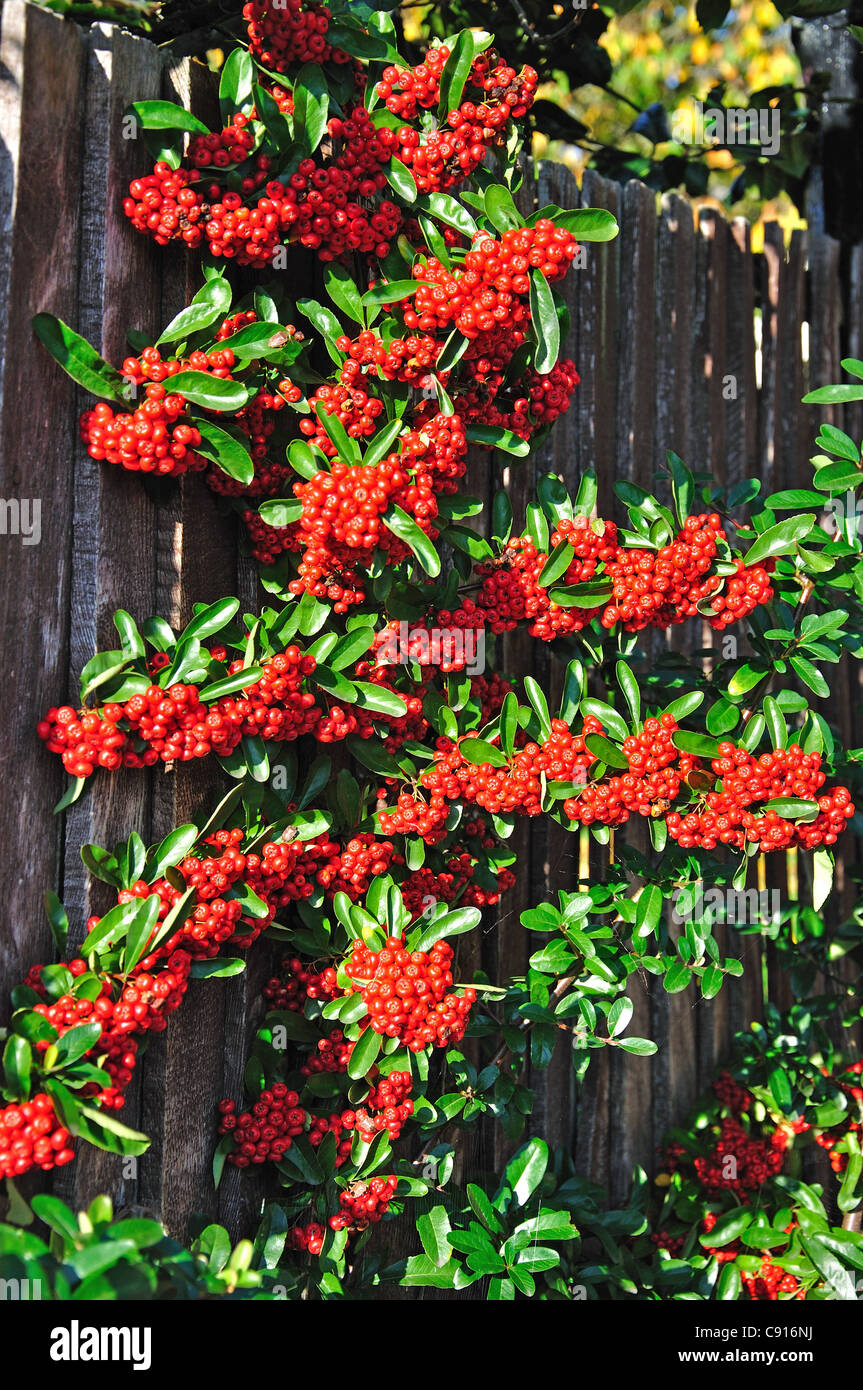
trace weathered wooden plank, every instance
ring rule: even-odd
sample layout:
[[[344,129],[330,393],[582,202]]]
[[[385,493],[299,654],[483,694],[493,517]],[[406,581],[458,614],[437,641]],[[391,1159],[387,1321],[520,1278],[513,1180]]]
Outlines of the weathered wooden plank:
[[[726,384],[723,390],[726,408],[726,484],[729,489],[757,470],[759,460],[756,455],[757,394],[755,369],[754,310],[755,289],[748,223],[742,218],[735,218],[730,224],[727,247],[726,286]]]
[[[799,474],[799,462],[808,447],[808,430],[805,425],[800,404],[805,387],[802,334],[805,317],[805,285],[806,233],[793,231],[786,257],[779,224],[769,224],[765,230],[765,247],[769,235],[777,248],[779,273],[776,318],[774,401],[774,486],[781,488],[794,486]]]
[[[692,371],[691,350],[695,264],[695,230],[691,205],[675,193],[663,196],[657,235],[656,260],[656,319],[655,332],[656,353],[655,432],[654,468],[660,469],[665,466],[667,450],[672,450],[691,465],[693,395],[690,388]]]
[[[589,244],[583,249],[584,266],[576,272],[579,316],[578,338],[580,385],[576,399],[578,418],[578,460],[580,472],[591,468],[596,471],[599,491],[598,504],[599,515],[610,515],[615,457],[615,432],[614,417],[617,335],[619,238],[600,246]],[[586,170],[582,185],[582,206],[604,207],[619,219],[620,191],[617,185]]]
[[[619,311],[617,329],[615,427],[614,465],[616,477],[650,482],[652,476],[654,421],[656,392],[655,355],[652,349],[655,337],[656,220],[655,194],[641,183],[631,180],[624,186],[620,217]]]
[[[840,339],[842,308],[842,292],[840,272],[841,244],[819,231],[810,229],[808,236],[808,315],[809,337],[808,368],[808,390],[839,381],[841,376],[840,357]],[[819,407],[820,417],[832,423],[840,423],[841,407]],[[806,454],[799,458],[801,466],[806,466]]]
[[[6,914],[2,953],[6,984],[16,984],[34,960],[51,960],[53,949],[41,905],[42,891],[59,883],[60,822],[51,813],[65,780],[56,758],[44,751],[35,734],[35,724],[49,706],[64,701],[67,692],[68,614],[73,542],[70,466],[76,435],[74,388],[33,335],[31,316],[47,310],[73,321],[76,315],[82,110],[85,52],[80,30],[37,8],[12,0],[3,7],[0,49],[0,133],[5,149],[0,186],[2,238],[0,248],[2,414],[0,418],[0,469],[4,532],[0,537],[0,630],[3,634],[6,687],[4,729],[9,793],[0,807],[4,854],[0,877]]]
[[[847,249],[847,267],[845,281],[846,314],[845,325],[847,355],[859,361],[863,359],[863,244]],[[846,403],[843,412],[842,427],[858,444],[863,436],[863,402]]]
[[[159,273],[156,248],[134,233],[121,212],[122,192],[135,171],[136,144],[123,138],[122,112],[133,99],[159,96],[162,60],[154,46],[108,25],[96,25],[87,33],[83,176],[81,181],[80,266],[76,328],[117,366],[128,353],[125,330],[130,324],[158,335]],[[96,651],[117,645],[112,613],[123,607],[139,622],[152,612],[155,593],[155,529],[151,503],[138,482],[119,469],[91,460],[80,440],[76,448],[74,476],[74,538],[70,608],[69,697],[77,704],[78,673]],[[79,941],[88,915],[107,908],[111,892],[86,872],[79,856],[83,843],[112,843],[134,830],[150,839],[148,778],[137,771],[124,771],[95,777],[93,785],[66,815],[63,890]],[[89,1149],[76,1164],[58,1177],[58,1185],[69,1185],[76,1202],[112,1185],[110,1179],[124,1172],[117,1200],[132,1199],[136,1165]],[[124,1109],[128,1123],[135,1123],[136,1089],[130,1090]],[[94,402],[81,391],[80,408],[90,408]]]
[[[720,482],[724,482],[726,453],[726,415],[723,391],[725,386],[727,330],[725,311],[728,225],[715,209],[702,209],[698,218],[696,241],[696,298],[693,328],[694,457],[698,465],[713,472]]]

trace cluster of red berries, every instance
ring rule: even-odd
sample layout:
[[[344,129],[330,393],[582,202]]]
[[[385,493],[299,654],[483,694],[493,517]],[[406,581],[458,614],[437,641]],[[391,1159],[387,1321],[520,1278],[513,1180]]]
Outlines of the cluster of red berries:
[[[331,10],[313,0],[249,0],[243,7],[243,18],[247,21],[249,50],[262,66],[276,72],[283,73],[293,64],[336,62],[350,62],[349,56],[327,43],[326,36],[331,18]]]
[[[383,515],[393,506],[399,506],[412,517],[423,532],[435,538],[438,534],[431,524],[438,511],[431,479],[424,473],[408,474],[403,457],[395,452],[377,464],[352,467],[336,461],[329,472],[320,472],[305,483],[294,483],[294,493],[302,504],[302,514],[294,529],[294,539],[303,549],[296,580],[290,581],[290,591],[296,594],[307,592],[334,600],[335,611],[342,612],[365,597],[362,577],[356,570],[367,568],[370,555],[377,547],[386,553],[389,563],[397,563],[409,554],[409,547],[386,526]]]
[[[781,1267],[772,1263],[769,1255],[764,1255],[759,1270],[753,1273],[741,1272],[741,1281],[746,1289],[750,1299],[754,1301],[778,1301],[781,1294],[789,1298],[803,1299],[806,1291],[793,1274],[788,1273]]]
[[[249,129],[251,118],[238,111],[233,117],[231,123],[220,131],[194,137],[190,142],[187,152],[189,163],[198,170],[212,166],[222,168],[243,163],[248,157],[255,145],[254,133]]]
[[[462,1039],[476,995],[474,989],[466,988],[461,996],[447,992],[453,984],[452,966],[453,950],[446,941],[438,941],[429,952],[407,950],[403,936],[389,938],[381,951],[373,951],[359,939],[355,941],[345,967],[367,1007],[371,1026],[375,1032],[398,1039],[412,1051],[420,1051],[430,1046],[444,1046]]]
[[[329,1219],[329,1224],[333,1230],[346,1229],[357,1233],[367,1229],[369,1225],[380,1221],[386,1213],[395,1194],[398,1179],[395,1175],[373,1178],[367,1182],[358,1179],[351,1183],[339,1196],[340,1211]]]
[[[97,1098],[103,1109],[121,1109],[124,1103],[123,1092],[131,1080],[137,1056],[138,1036],[165,1031],[168,1016],[179,1008],[187,990],[192,956],[186,951],[174,950],[168,954],[166,967],[154,975],[139,967],[127,982],[118,984],[109,977],[101,977],[99,994],[93,999],[65,994],[50,1003],[41,976],[42,966],[37,966],[28,973],[27,984],[45,1000],[32,1007],[56,1029],[58,1038],[75,1026],[89,1022],[99,1022],[102,1031],[93,1051],[105,1057],[103,1068],[111,1075],[112,1085],[104,1089],[94,1082],[87,1085],[81,1094]],[[70,972],[76,979],[87,973],[87,963],[78,957],[67,964]],[[36,1044],[36,1050],[43,1055],[50,1045],[47,1040]],[[93,917],[88,924],[88,931],[98,922]]]
[[[568,410],[575,389],[581,380],[573,360],[561,358],[547,374],[533,370],[505,388],[502,375],[495,399],[487,401],[490,372],[485,369],[483,358],[465,357],[466,368],[480,378],[480,386],[465,393],[466,399],[459,401],[467,419],[477,420],[486,425],[509,430],[525,440],[530,440]]]
[[[740,1195],[758,1188],[771,1177],[780,1172],[784,1164],[788,1138],[787,1131],[777,1128],[767,1140],[751,1136],[735,1116],[727,1116],[722,1118],[720,1134],[709,1157],[695,1157],[694,1166],[702,1187],[709,1193],[731,1191]]]
[[[418,261],[413,268],[413,276],[421,282],[404,313],[405,324],[413,331],[438,332],[452,325],[467,338],[475,339],[504,325],[509,331],[527,323],[530,315],[527,299],[530,289],[530,271],[537,268],[551,283],[561,278],[577,255],[578,247],[572,234],[549,219],[540,219],[535,226],[508,230],[498,240],[482,232],[464,258],[463,267],[448,271],[436,258]]]
[[[413,120],[420,110],[429,110],[437,106],[440,98],[440,80],[451,51],[446,44],[432,46],[428,49],[421,64],[413,67],[389,65],[385,68],[381,80],[377,83],[376,93],[391,113],[407,120]]]
[[[711,763],[713,774],[722,779],[722,790],[706,792],[701,808],[685,813],[673,811],[666,818],[669,834],[684,848],[700,846],[711,850],[721,843],[741,848],[753,842],[766,852],[797,845],[809,849],[836,842],[855,810],[848,790],[840,786],[825,794],[816,795],[826,780],[819,753],[806,753],[796,744],[757,755],[724,740],[718,747],[718,755]],[[759,803],[782,797],[802,798],[817,803],[818,815],[809,823],[783,818],[776,811],[760,809]]]
[[[552,602],[545,587],[540,585],[539,577],[549,557],[535,546],[528,536],[509,539],[499,560],[480,566],[478,571],[482,581],[476,601],[493,633],[501,633],[514,630],[520,622],[527,621],[530,635],[546,641],[577,631],[590,622],[596,610],[563,606]],[[617,552],[616,528],[613,523],[605,523],[602,530],[595,529],[585,517],[577,517],[571,522],[561,521],[552,538],[552,548],[565,541],[573,548],[574,556],[565,574],[558,580],[558,584],[579,584],[593,579],[599,565],[608,562]]]
[[[164,160],[156,163],[152,174],[132,180],[123,209],[137,230],[152,235],[161,245],[180,238],[190,249],[206,244],[212,255],[233,259],[240,265],[269,265],[284,242],[295,242],[317,252],[321,260],[329,261],[355,253],[384,257],[403,224],[402,211],[384,194],[387,184],[385,168],[398,145],[395,131],[377,128],[361,100],[347,106],[343,117],[332,116],[327,125],[331,152],[303,159],[284,181],[272,177],[274,160],[262,151],[252,155],[253,139],[250,128],[258,112],[237,113],[221,132],[194,138],[187,156],[192,169],[172,169]],[[225,190],[218,183],[205,180],[227,169],[240,188]],[[293,100],[277,86],[267,89],[282,110],[292,110]],[[371,210],[360,200],[374,200]]]
[[[307,1112],[299,1106],[299,1094],[281,1083],[277,1083],[263,1091],[249,1111],[236,1114],[234,1102],[227,1097],[219,1103],[220,1120],[219,1131],[220,1136],[231,1135],[235,1146],[227,1156],[227,1162],[239,1168],[262,1164],[270,1160],[278,1162],[291,1146],[294,1139],[306,1131]]]
[[[201,434],[195,425],[184,419],[187,403],[182,395],[168,392],[162,384],[150,384],[145,389],[145,401],[132,412],[115,412],[107,402],[101,402],[81,415],[80,436],[92,458],[118,465],[127,470],[176,476],[190,470],[201,471],[207,462],[194,451],[201,442]]]
[[[234,1101],[226,1097],[219,1104],[219,1135],[231,1135],[234,1144],[226,1158],[232,1166],[243,1168],[271,1161],[278,1162],[300,1135],[306,1135],[311,1146],[317,1149],[329,1133],[336,1137],[336,1168],[341,1167],[350,1158],[353,1132],[369,1144],[385,1129],[393,1142],[398,1138],[405,1123],[413,1112],[411,1074],[398,1072],[382,1078],[372,1088],[362,1106],[325,1116],[313,1115],[301,1105],[299,1093],[288,1089],[284,1083],[277,1083],[262,1091],[250,1110],[237,1114]],[[311,1075],[322,1070],[345,1072],[352,1045],[348,1045],[344,1065],[323,1068],[303,1067],[302,1075]]]
[[[353,1046],[345,1038],[343,1031],[339,1028],[333,1028],[328,1036],[319,1040],[314,1050],[309,1055],[300,1070],[303,1075],[308,1076],[324,1073],[343,1074],[346,1070]]]
[[[329,1218],[329,1225],[334,1230],[346,1229],[353,1232],[364,1231],[370,1224],[380,1221],[387,1211],[399,1181],[395,1175],[374,1178],[367,1182],[358,1179],[353,1182],[340,1194],[339,1211]],[[318,1255],[322,1252],[327,1229],[318,1222],[310,1222],[303,1226],[297,1225],[288,1233],[286,1245],[289,1250]]]
[[[735,561],[737,572],[726,590],[722,590],[722,576],[709,574],[721,547],[727,540],[719,514],[704,514],[686,517],[683,529],[674,540],[657,551],[621,548],[617,556],[606,563],[605,569],[613,584],[612,598],[600,620],[608,628],[621,624],[628,631],[637,631],[649,626],[663,628],[695,616],[700,605],[709,601],[711,626],[720,629],[741,619],[773,596],[769,576],[773,560],[745,569],[742,560]]]
[[[480,165],[489,148],[500,143],[509,120],[522,118],[533,103],[539,76],[530,66],[518,73],[490,50],[475,59],[465,87],[475,89],[480,100],[467,100],[446,115],[446,126],[427,133],[406,124],[398,130],[397,157],[410,168],[418,188],[424,192],[444,190],[460,183]],[[430,49],[416,68],[388,66],[376,89],[389,111],[407,120],[415,118],[419,110],[436,106],[440,96],[440,79],[451,51],[444,45]]]
[[[501,766],[469,763],[452,740],[438,739],[438,753],[419,775],[418,788],[430,794],[427,802],[418,792],[401,792],[394,806],[382,813],[382,824],[392,833],[417,834],[433,844],[441,838],[451,802],[460,801],[497,813],[541,814],[545,780],[576,783],[574,793],[562,802],[564,815],[582,824],[621,825],[633,814],[665,819],[670,835],[686,848],[699,844],[712,849],[719,841],[742,847],[748,840],[768,851],[795,843],[809,848],[835,842],[854,810],[848,790],[841,786],[818,798],[819,816],[809,823],[781,819],[774,811],[750,811],[745,808],[759,800],[782,796],[812,796],[825,780],[818,753],[804,755],[797,746],[756,756],[729,743],[719,745],[720,756],[712,761],[713,776],[723,778],[723,792],[707,792],[697,804],[703,808],[684,813],[672,809],[672,802],[692,783],[693,773],[705,774],[701,760],[678,750],[672,740],[679,727],[671,714],[646,720],[641,732],[626,739],[621,747],[630,767],[627,773],[590,781],[591,766],[601,760],[586,747],[586,737],[605,732],[599,719],[588,715],[579,733],[573,733],[562,719],[551,720],[551,736],[541,744],[525,743]]]
[[[371,396],[362,387],[325,383],[311,395],[310,402],[313,413],[319,405],[328,416],[335,416],[351,438],[361,439],[370,437],[376,430],[378,420],[385,408],[382,400]],[[316,414],[300,420],[300,428],[312,444],[332,459],[337,458],[337,450]]]
[[[365,575],[369,552],[380,545],[388,564],[398,563],[409,551],[384,525],[381,517],[389,506],[398,505],[433,539],[439,534],[432,524],[438,513],[436,494],[452,494],[465,470],[467,444],[464,425],[459,416],[432,412],[420,417],[401,439],[401,453],[394,453],[375,465],[346,466],[342,461],[293,488],[304,507],[300,521],[281,528],[270,527],[251,512],[245,515],[256,558],[270,564],[284,551],[301,552],[297,578],[289,586],[293,593],[310,592],[333,603],[335,612],[344,612],[365,598]],[[326,383],[315,392],[311,403],[323,405],[327,414],[335,414],[354,439],[372,434],[384,403],[358,386]],[[330,458],[337,453],[318,418],[304,417],[299,428]]]
[[[836,1074],[834,1079],[854,1103],[857,1118],[853,1117],[850,1106],[846,1119],[839,1125],[830,1130],[815,1132],[815,1143],[827,1152],[832,1170],[837,1174],[843,1173],[848,1166],[849,1156],[847,1146],[842,1143],[850,1135],[858,1135],[863,1128],[863,1086],[861,1082],[863,1071],[863,1061],[858,1061],[845,1067]],[[830,1074],[827,1068],[821,1068],[825,1076]]]
[[[773,597],[769,574],[773,560],[747,568],[736,558],[737,572],[723,584],[723,577],[709,572],[726,537],[718,514],[690,516],[675,541],[657,552],[621,546],[614,522],[591,523],[585,516],[560,521],[550,540],[552,550],[564,542],[571,546],[575,555],[555,586],[574,586],[605,575],[612,581],[612,597],[603,607],[587,608],[555,603],[538,580],[550,554],[538,550],[529,537],[510,538],[500,559],[479,567],[482,582],[477,601],[494,633],[507,632],[527,620],[531,635],[547,642],[580,630],[598,616],[606,630],[621,624],[627,632],[650,626],[663,628],[683,622],[697,614],[699,604],[709,600],[709,625],[718,630],[740,620]]]
[[[395,338],[385,342],[379,334],[371,330],[365,330],[352,340],[344,334],[336,340],[336,347],[347,356],[340,373],[340,380],[344,385],[353,386],[362,373],[421,386],[425,383],[443,347],[443,342],[429,335],[412,335],[405,339]]]
[[[54,1168],[63,1166],[74,1159],[70,1133],[57,1117],[51,1097],[44,1093],[37,1093],[30,1100],[0,1108],[0,1178],[16,1178],[35,1167],[47,1172]]]
[[[302,690],[303,680],[316,669],[315,658],[292,647],[264,662],[261,678],[251,684],[241,699],[226,695],[210,705],[201,700],[197,686],[177,683],[165,689],[155,685],[123,702],[111,701],[98,708],[77,711],[70,706],[51,707],[36,729],[50,751],[61,755],[65,769],[73,776],[87,778],[95,768],[146,767],[161,762],[188,761],[216,753],[227,755],[245,735],[276,741],[292,741],[321,727],[325,716],[311,692]],[[242,670],[241,660],[229,663],[228,674]]]

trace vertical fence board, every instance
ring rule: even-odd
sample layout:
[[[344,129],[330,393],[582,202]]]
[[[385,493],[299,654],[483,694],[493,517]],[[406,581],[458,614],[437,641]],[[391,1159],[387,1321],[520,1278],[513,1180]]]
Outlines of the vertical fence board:
[[[7,688],[5,724],[7,793],[0,808],[4,855],[0,880],[6,912],[3,957],[7,978],[15,984],[34,960],[51,959],[50,937],[41,904],[43,889],[58,882],[60,822],[51,815],[65,780],[56,760],[45,753],[35,735],[35,723],[45,709],[66,699],[73,505],[69,463],[76,441],[75,389],[34,337],[30,317],[47,310],[75,320],[85,51],[81,31],[42,10],[11,0],[2,11],[0,132],[3,138],[2,348],[2,411],[0,445],[4,507],[19,506],[18,526],[11,515],[0,543],[0,606]],[[39,505],[40,544],[26,544],[20,507],[25,498],[30,511],[25,523],[31,539]]]

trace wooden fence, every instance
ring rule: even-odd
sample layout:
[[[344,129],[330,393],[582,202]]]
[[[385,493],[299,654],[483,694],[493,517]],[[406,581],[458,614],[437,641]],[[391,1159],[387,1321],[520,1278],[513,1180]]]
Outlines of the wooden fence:
[[[208,765],[105,776],[64,817],[51,816],[64,776],[34,734],[42,710],[75,695],[79,670],[97,647],[114,646],[111,613],[124,606],[139,620],[158,612],[176,625],[188,619],[192,603],[238,592],[247,608],[258,601],[254,569],[239,557],[235,529],[199,482],[145,484],[89,459],[78,438],[77,415],[86,403],[31,335],[30,318],[41,310],[61,315],[116,363],[124,359],[126,327],[156,333],[196,288],[197,266],[133,233],[120,208],[126,184],[148,164],[141,142],[124,138],[122,115],[131,100],[170,96],[207,118],[213,103],[211,76],[187,59],[172,67],[156,47],[103,24],[85,30],[17,0],[2,9],[0,223],[0,428],[3,502],[40,501],[42,538],[0,534],[5,791],[0,802],[3,999],[32,963],[53,958],[40,899],[48,886],[62,893],[80,941],[86,916],[107,906],[102,887],[84,873],[78,852],[85,841],[112,843],[135,828],[149,843],[214,801],[224,780]],[[863,356],[863,247],[843,248],[816,230],[794,233],[787,247],[778,225],[767,226],[763,254],[752,254],[748,224],[668,195],[661,201],[636,181],[622,188],[588,173],[580,191],[564,167],[546,164],[525,177],[522,210],[547,203],[608,207],[621,222],[617,241],[586,248],[585,262],[565,283],[573,320],[568,351],[583,378],[572,407],[534,459],[505,468],[478,456],[467,479],[469,492],[487,496],[504,478],[518,518],[541,473],[556,470],[571,484],[585,467],[598,471],[600,515],[613,515],[612,483],[623,477],[650,487],[668,448],[728,484],[753,473],[770,489],[806,483],[818,412],[799,404],[806,387],[839,380],[841,355]],[[164,1035],[154,1038],[123,1114],[153,1137],[152,1149],[135,1164],[88,1149],[56,1178],[55,1190],[76,1203],[110,1190],[119,1205],[151,1208],[182,1234],[191,1211],[221,1217],[235,1232],[249,1228],[261,1179],[229,1171],[216,1194],[209,1176],[218,1098],[239,1095],[248,1042],[262,1011],[259,992],[280,952],[261,942],[242,977],[196,985]],[[624,1198],[635,1162],[650,1166],[664,1127],[681,1118],[737,1030],[762,1008],[761,946],[746,936],[730,943],[746,957],[747,973],[710,1003],[635,983],[633,1031],[656,1038],[659,1054],[650,1060],[598,1053],[579,1097],[563,1044],[548,1071],[529,1079],[538,1091],[532,1127],[573,1150],[580,1170]],[[518,828],[519,882],[498,915],[462,947],[461,974],[481,965],[495,981],[523,973],[532,943],[517,921],[521,910],[578,881],[578,839],[549,824]],[[504,641],[504,669],[534,672],[554,696],[559,675],[538,643],[519,632]],[[822,707],[852,744],[862,743],[856,687],[846,675]],[[470,1145],[466,1165],[494,1170],[504,1153],[500,1135],[490,1126]],[[856,405],[833,415],[860,438],[863,410]],[[767,973],[777,1003],[789,1002],[768,950]],[[837,882],[842,907],[854,900],[840,861]],[[678,628],[674,642],[700,643]]]

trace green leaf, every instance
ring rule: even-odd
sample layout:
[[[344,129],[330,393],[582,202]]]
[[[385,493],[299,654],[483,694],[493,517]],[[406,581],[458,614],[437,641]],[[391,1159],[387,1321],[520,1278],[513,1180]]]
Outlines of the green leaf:
[[[608,704],[592,697],[588,697],[581,701],[580,708],[582,714],[592,716],[600,720],[606,730],[622,741],[628,737],[630,732],[622,716]]]
[[[534,357],[534,365],[537,372],[547,374],[552,370],[557,361],[560,351],[560,327],[554,297],[549,283],[538,267],[533,267],[530,274],[530,293],[529,298],[532,326],[537,342],[537,346]]]
[[[232,51],[224,62],[220,76],[218,93],[223,120],[226,125],[236,112],[240,111],[250,99],[255,78],[255,70],[249,51],[243,48],[237,48]]]
[[[478,908],[470,907],[462,907],[445,913],[432,921],[429,925],[422,929],[416,939],[411,932],[409,948],[413,951],[429,951],[437,941],[472,930],[480,923],[482,914]]]
[[[475,443],[488,447],[496,448],[515,456],[524,457],[530,452],[530,443],[512,431],[499,426],[478,424],[469,424],[466,429],[466,437],[468,442]]]
[[[6,1085],[11,1093],[13,1100],[26,1101],[30,1094],[30,1080],[33,1060],[31,1045],[24,1037],[13,1033],[7,1040],[3,1055],[3,1066]]]
[[[58,954],[62,957],[65,953],[69,927],[69,920],[64,906],[57,894],[49,890],[45,892],[43,900],[46,913]]]
[[[364,325],[363,299],[353,277],[346,267],[337,262],[332,262],[324,266],[324,285],[328,296],[339,309],[360,325]]]
[[[190,978],[196,979],[221,978],[234,976],[244,972],[247,963],[242,959],[218,957],[210,960],[197,960],[192,962],[190,969]]]
[[[538,1137],[534,1137],[516,1153],[507,1165],[504,1174],[504,1182],[513,1192],[517,1205],[524,1206],[541,1182],[547,1170],[549,1161],[549,1149],[546,1141]]]
[[[247,448],[232,433],[209,420],[196,417],[195,425],[201,436],[201,443],[194,448],[196,453],[214,463],[221,471],[244,487],[248,487],[254,479],[254,464]]]
[[[837,384],[822,387],[807,393],[802,399],[802,404],[831,404],[848,403],[863,400],[863,386],[845,385]]]
[[[87,936],[80,949],[80,954],[85,957],[100,950],[110,940],[116,946],[124,937],[136,915],[140,905],[140,898],[133,901],[117,905],[104,915]]]
[[[201,642],[221,631],[228,625],[239,609],[239,599],[228,596],[201,609],[182,631],[181,640],[184,644],[195,638]]]
[[[548,588],[567,571],[575,555],[574,548],[564,539],[555,548],[544,564],[537,581],[539,586]]]
[[[429,213],[433,217],[460,232],[470,240],[474,237],[478,230],[477,224],[466,208],[450,195],[440,192],[419,195],[415,201],[415,207],[420,211]]]
[[[551,589],[548,596],[551,602],[563,607],[597,608],[604,606],[612,596],[613,588],[610,580],[600,579]]]
[[[555,224],[564,227],[575,235],[581,242],[603,242],[613,240],[618,234],[619,228],[616,220],[610,212],[604,209],[583,208],[558,212],[553,217]]]
[[[607,1021],[609,1036],[615,1037],[626,1029],[631,1019],[634,1011],[633,1003],[626,996],[616,1000],[609,1011]]]
[[[437,1268],[443,1267],[451,1257],[452,1251],[447,1238],[451,1230],[449,1218],[444,1206],[438,1205],[416,1218],[416,1229],[426,1254]]]
[[[495,493],[492,506],[492,538],[499,545],[504,545],[511,534],[513,523],[513,511],[511,502],[507,492],[499,488]]]
[[[344,425],[335,411],[331,413],[326,410],[320,401],[315,408],[316,415],[334,447],[340,460],[352,466],[360,464],[362,460],[361,450],[358,441],[349,435]]]
[[[617,680],[626,701],[629,712],[634,725],[639,725],[641,710],[641,701],[639,687],[631,669],[626,662],[619,660],[616,665]]]
[[[292,90],[294,103],[293,120],[295,139],[299,140],[304,135],[306,139],[309,153],[313,153],[320,143],[326,130],[329,107],[329,91],[326,77],[319,63],[309,62],[301,67],[294,81]]]
[[[433,544],[414,519],[398,505],[390,506],[383,517],[384,522],[393,533],[408,546],[424,569],[432,578],[440,574],[441,564],[440,558]]]
[[[661,888],[655,884],[648,884],[643,887],[636,902],[635,933],[637,937],[642,938],[652,934],[657,930],[661,920],[664,900]]]
[[[202,371],[185,370],[170,378],[170,391],[181,395],[191,404],[206,409],[223,412],[235,412],[247,404],[250,398],[247,388],[240,382],[221,378]]]
[[[190,112],[175,103],[158,100],[149,100],[132,103],[130,108],[141,128],[145,130],[158,130],[181,131],[197,134],[210,134],[208,127]]]
[[[695,484],[693,475],[676,453],[668,449],[666,456],[668,465],[672,478],[672,489],[678,521],[682,527],[692,510],[695,493]]]
[[[805,685],[821,698],[827,698],[830,693],[830,688],[825,678],[813,663],[798,653],[789,657],[789,662],[792,668]]]
[[[735,1301],[741,1296],[742,1285],[740,1272],[733,1262],[725,1262],[722,1267],[716,1285],[716,1296],[718,1300],[727,1301]]]
[[[360,1035],[353,1049],[348,1065],[348,1075],[355,1079],[361,1079],[366,1077],[379,1056],[383,1042],[382,1036],[375,1031],[368,1025]]]
[[[465,760],[472,764],[477,765],[489,764],[493,767],[503,767],[508,765],[508,760],[506,756],[500,749],[483,739],[469,737],[462,740],[459,745],[459,749]]]
[[[448,114],[459,107],[462,97],[476,54],[475,36],[470,29],[463,29],[454,38],[449,39],[448,44],[450,55],[446,61],[440,79],[440,94],[438,108],[438,119],[441,125],[446,125]]]
[[[699,757],[714,759],[718,757],[718,741],[708,736],[685,730],[677,730],[672,735],[672,744],[683,752]]]
[[[585,746],[594,756],[610,767],[628,771],[629,767],[628,759],[620,747],[602,735],[596,734],[590,734],[585,737]]]
[[[770,528],[760,535],[743,557],[745,566],[750,567],[772,556],[789,552],[802,539],[809,534],[815,522],[815,514],[807,513],[781,522]]]
[[[262,503],[259,508],[259,514],[261,518],[267,525],[278,528],[283,528],[295,523],[299,520],[302,514],[302,502],[298,499],[272,499]]]
[[[54,1045],[55,1059],[52,1069],[72,1064],[94,1049],[102,1033],[102,1027],[99,1022],[93,1021],[88,1023],[74,1026],[61,1035]]]
[[[763,810],[772,811],[781,818],[806,823],[814,821],[819,815],[819,802],[791,796],[774,798],[764,803]]]
[[[354,701],[358,706],[392,718],[401,719],[407,716],[406,698],[394,692],[370,682],[354,680],[353,685],[358,697]]]
[[[51,314],[41,313],[33,317],[32,324],[36,335],[54,359],[72,379],[90,393],[117,402],[129,404],[128,387],[121,374],[101,357],[89,343],[60,319]]]
[[[503,184],[491,184],[484,192],[484,204],[486,215],[492,223],[498,232],[502,234],[509,230],[522,226],[524,221],[508,189]]]
[[[202,703],[214,703],[226,696],[232,695],[257,683],[264,674],[263,668],[256,666],[244,668],[225,678],[201,689],[198,695]]]
[[[786,1070],[782,1065],[777,1065],[770,1073],[768,1077],[768,1086],[775,1102],[781,1112],[786,1113],[790,1108],[792,1101],[792,1088]]]
[[[177,342],[213,324],[228,313],[232,300],[232,291],[229,282],[221,276],[214,276],[195,294],[190,303],[175,316],[164,330],[157,341],[157,345]]]
[[[376,306],[386,304],[394,304],[412,296],[422,281],[413,279],[405,279],[394,281],[386,281],[376,285],[365,293],[362,298],[362,304],[369,306]]]
[[[618,1040],[616,1045],[625,1052],[639,1056],[651,1056],[657,1054],[657,1044],[650,1039],[630,1037]]]
[[[394,155],[385,166],[383,171],[389,184],[400,199],[412,206],[416,202],[418,192],[416,183],[408,167]]]

